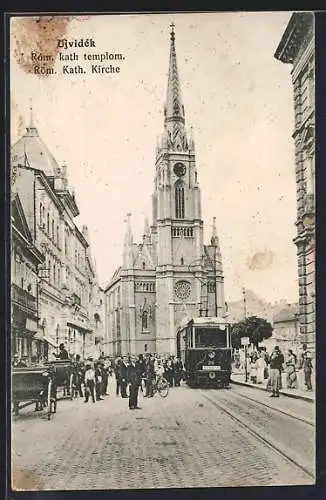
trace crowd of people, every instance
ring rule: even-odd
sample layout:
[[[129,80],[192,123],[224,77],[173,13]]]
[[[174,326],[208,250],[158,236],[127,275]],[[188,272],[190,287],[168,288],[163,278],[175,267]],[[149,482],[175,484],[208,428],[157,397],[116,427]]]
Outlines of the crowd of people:
[[[282,387],[282,373],[286,371],[286,389],[298,389],[298,371],[302,371],[304,375],[304,383],[307,391],[312,391],[312,370],[313,370],[311,353],[307,350],[307,345],[303,344],[302,349],[297,357],[295,353],[289,348],[285,357],[278,345],[269,354],[265,347],[253,350],[247,354],[247,365],[249,381],[255,384],[263,384],[266,380],[266,389],[271,391],[271,397],[279,397],[279,392]],[[244,350],[236,350],[234,353],[234,360],[235,368],[244,371],[246,362]]]
[[[93,403],[104,400],[104,397],[109,395],[108,390],[109,377],[115,376],[115,395],[124,398],[129,398],[129,409],[139,409],[138,402],[138,394],[141,389],[143,396],[149,398],[153,397],[155,388],[158,381],[164,379],[168,385],[178,387],[184,378],[184,369],[182,361],[173,355],[146,354],[117,356],[105,356],[103,351],[97,360],[90,357],[83,361],[79,355],[71,356],[65,348],[64,344],[60,344],[58,353],[53,353],[54,357],[60,360],[71,360],[72,364],[73,384],[72,383],[73,396],[83,398],[86,404],[91,399]],[[255,384],[263,384],[266,380],[266,389],[271,391],[271,397],[279,397],[279,392],[282,387],[282,373],[286,371],[286,389],[293,389],[298,388],[298,371],[302,371],[304,375],[304,383],[307,391],[312,391],[312,373],[313,369],[311,353],[307,350],[307,345],[304,343],[298,357],[290,348],[285,356],[277,345],[269,354],[264,346],[247,352],[247,361],[244,350],[234,350],[233,357],[235,369],[246,370],[249,377],[249,381]],[[19,367],[26,366],[25,362],[14,356],[13,366]]]
[[[162,356],[158,354],[140,354],[136,357],[132,355],[118,356],[105,356],[103,351],[97,359],[90,357],[82,360],[79,354],[75,355],[70,355],[62,342],[58,352],[53,352],[53,357],[60,361],[70,361],[72,365],[72,396],[84,398],[84,403],[102,401],[108,394],[108,385],[109,377],[115,376],[115,390],[116,396],[129,399],[129,409],[139,409],[138,402],[138,394],[140,389],[145,397],[153,397],[155,386],[160,379],[164,379],[168,385],[178,387],[184,377],[184,369],[182,361],[173,355]],[[13,360],[13,367],[21,368],[30,365],[27,360],[14,355]],[[70,395],[70,373],[68,370],[64,390],[65,395]],[[32,365],[43,364],[32,359]]]
[[[83,362],[77,354],[73,367],[73,371],[74,375],[73,384],[74,395],[84,397],[85,404],[91,399],[93,403],[103,400],[104,396],[108,396],[108,385],[109,377],[115,376],[115,394],[120,397],[129,399],[129,409],[141,409],[138,405],[138,399],[139,389],[143,392],[144,397],[153,397],[154,393],[154,387],[158,380],[164,378],[170,386],[179,387],[183,376],[183,365],[180,359],[174,357],[174,355],[163,357],[157,354],[141,354],[137,357],[132,355],[113,357],[105,356],[103,352],[96,361],[89,357]]]

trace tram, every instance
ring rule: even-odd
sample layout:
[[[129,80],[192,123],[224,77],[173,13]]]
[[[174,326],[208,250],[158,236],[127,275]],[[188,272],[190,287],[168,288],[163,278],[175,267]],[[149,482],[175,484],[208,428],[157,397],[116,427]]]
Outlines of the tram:
[[[231,367],[231,331],[230,326],[224,318],[214,317],[198,317],[193,319],[186,318],[181,322],[177,331],[177,354],[181,359],[185,368],[185,375],[187,384],[191,387],[228,387],[230,383]]]

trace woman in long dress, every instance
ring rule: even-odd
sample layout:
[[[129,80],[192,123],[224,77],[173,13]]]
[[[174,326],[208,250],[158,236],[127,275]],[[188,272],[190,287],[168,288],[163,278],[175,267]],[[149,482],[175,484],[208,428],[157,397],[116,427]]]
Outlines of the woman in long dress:
[[[290,389],[297,388],[297,384],[296,363],[296,357],[291,349],[289,350],[288,351],[288,357],[286,362],[287,370],[287,378],[286,376],[287,388]]]
[[[265,360],[265,355],[263,351],[262,351],[259,356],[256,362],[257,372],[257,383],[259,384],[264,382],[264,376],[266,365],[267,367]]]

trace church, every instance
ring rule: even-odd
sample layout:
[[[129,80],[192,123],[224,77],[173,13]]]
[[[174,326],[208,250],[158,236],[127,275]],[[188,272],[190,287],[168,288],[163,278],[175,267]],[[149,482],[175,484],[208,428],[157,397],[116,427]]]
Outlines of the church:
[[[174,26],[172,24],[170,36],[170,53],[167,92],[164,108],[164,128],[156,149],[154,188],[152,196],[152,216],[151,225],[146,218],[142,243],[134,243],[129,213],[127,217],[123,249],[122,266],[117,269],[105,289],[107,341],[108,352],[114,355],[147,353],[176,354],[176,333],[180,321],[186,317],[211,316],[225,316],[224,282],[222,260],[214,217],[210,245],[204,245],[203,235],[204,225],[201,213],[201,196],[196,163],[195,143],[192,134],[187,134],[185,120],[185,110],[182,99],[177,63]]]

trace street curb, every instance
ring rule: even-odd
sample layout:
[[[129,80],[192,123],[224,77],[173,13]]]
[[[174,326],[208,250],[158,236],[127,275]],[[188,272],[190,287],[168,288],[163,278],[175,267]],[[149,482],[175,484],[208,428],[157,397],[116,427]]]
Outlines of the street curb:
[[[308,396],[306,396],[290,393],[284,392],[282,390],[278,391],[283,395],[292,398],[296,399],[300,399],[311,403],[314,403],[315,399]],[[265,387],[261,387],[250,384],[245,382],[233,380],[231,376],[231,383],[238,384],[236,385],[241,385],[267,392]]]

